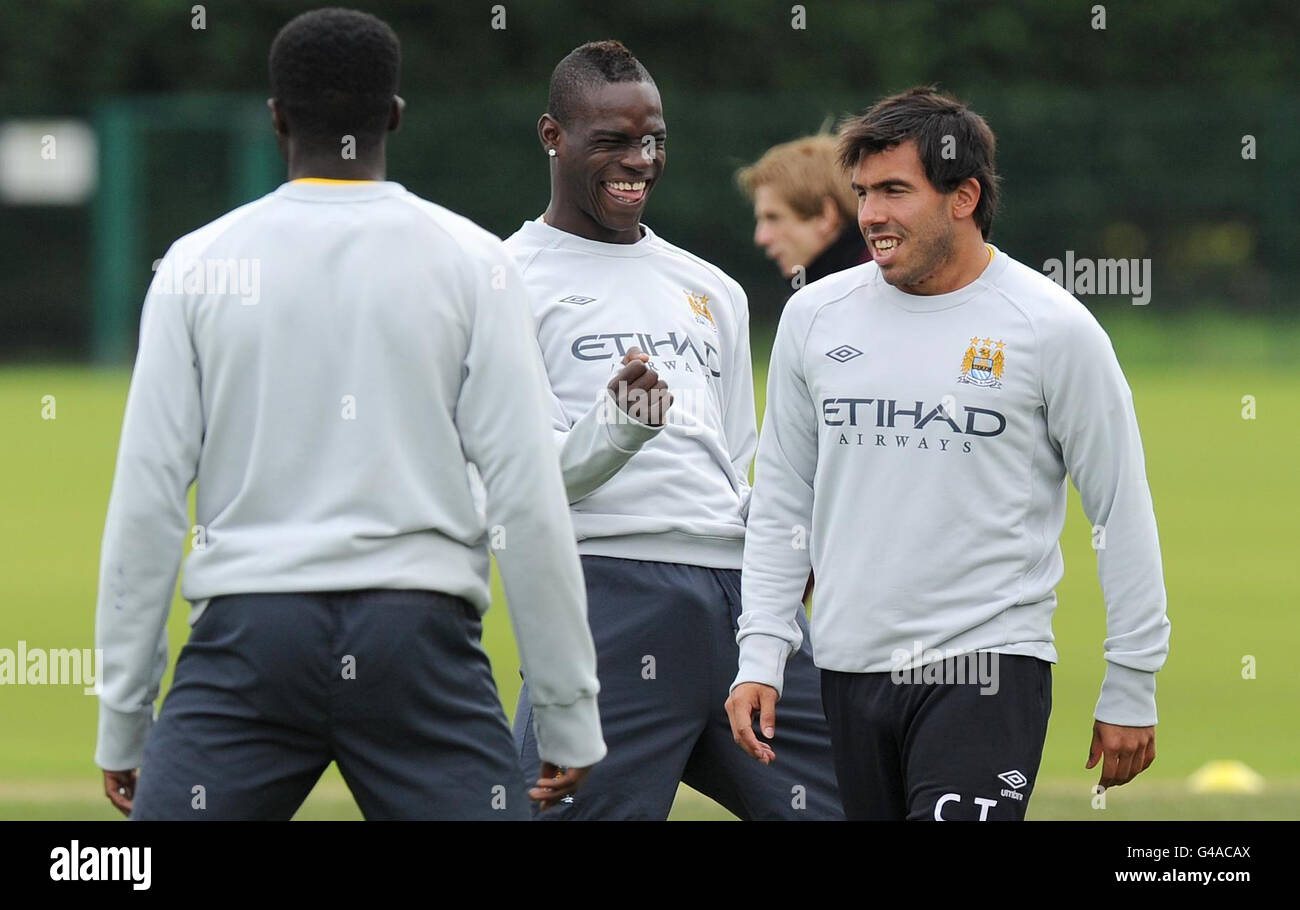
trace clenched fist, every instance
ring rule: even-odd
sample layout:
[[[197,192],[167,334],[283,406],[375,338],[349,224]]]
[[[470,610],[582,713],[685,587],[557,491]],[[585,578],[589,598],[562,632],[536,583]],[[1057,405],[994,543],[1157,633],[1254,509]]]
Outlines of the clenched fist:
[[[667,411],[674,399],[665,381],[659,378],[658,374],[648,366],[649,356],[636,347],[631,347],[623,358],[623,369],[612,378],[607,387],[620,409],[634,419],[646,425],[660,427],[664,425]]]

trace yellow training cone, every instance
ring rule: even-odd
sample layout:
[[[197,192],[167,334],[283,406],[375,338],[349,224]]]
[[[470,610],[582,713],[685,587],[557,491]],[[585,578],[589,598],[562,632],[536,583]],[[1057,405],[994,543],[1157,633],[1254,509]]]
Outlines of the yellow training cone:
[[[1209,762],[1192,775],[1188,781],[1190,790],[1195,793],[1261,793],[1265,786],[1263,777],[1240,761],[1230,760],[1217,760]]]

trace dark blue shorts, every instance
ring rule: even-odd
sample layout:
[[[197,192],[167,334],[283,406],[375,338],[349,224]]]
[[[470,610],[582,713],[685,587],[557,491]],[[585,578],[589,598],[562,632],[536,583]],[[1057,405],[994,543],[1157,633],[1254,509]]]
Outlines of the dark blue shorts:
[[[1051,708],[1051,663],[1034,657],[980,652],[938,661],[931,676],[823,671],[822,695],[832,733],[838,778],[847,816],[852,820],[1023,820],[1039,767]]]
[[[367,819],[528,819],[529,812],[511,737],[487,658],[480,645],[481,623],[476,611],[465,600],[440,593],[411,590],[369,590],[334,593],[242,594],[214,598],[197,621],[179,657],[173,683],[145,747],[132,819],[291,819],[330,762],[334,760]]]
[[[778,760],[766,767],[744,753],[733,739],[724,705],[737,672],[736,620],[740,612],[740,571],[583,555],[590,624],[598,656],[599,709],[608,755],[594,768],[572,801],[541,812],[541,819],[665,819],[681,781],[745,819],[841,819],[828,727],[821,706],[818,670],[813,665],[802,611],[799,617],[805,637],[802,649],[789,658],[773,746]],[[528,785],[537,780],[540,765],[526,679],[515,719],[515,735]]]

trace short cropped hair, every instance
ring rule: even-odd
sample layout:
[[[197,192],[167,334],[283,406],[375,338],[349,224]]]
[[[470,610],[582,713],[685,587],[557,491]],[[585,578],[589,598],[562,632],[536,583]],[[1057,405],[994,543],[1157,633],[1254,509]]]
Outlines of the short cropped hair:
[[[987,240],[997,210],[999,197],[999,178],[996,172],[996,139],[986,121],[954,98],[939,92],[932,86],[922,86],[885,98],[860,115],[847,118],[840,126],[840,162],[847,170],[855,168],[863,156],[887,150],[909,140],[915,141],[927,180],[941,193],[949,193],[968,178],[975,178],[980,185],[981,195],[974,213],[975,222]]]
[[[582,44],[564,57],[554,68],[550,82],[547,111],[561,126],[569,126],[579,107],[586,92],[610,83],[635,82],[655,84],[649,73],[636,57],[620,42],[614,39]]]
[[[271,95],[280,103],[291,130],[313,142],[338,144],[341,136],[354,135],[359,142],[374,143],[386,133],[393,99],[398,89],[401,56],[399,38],[385,22],[369,14],[341,8],[322,8],[301,14],[284,25],[273,40],[269,56]]]
[[[850,177],[839,158],[838,141],[832,133],[820,133],[773,146],[752,165],[740,168],[736,174],[737,184],[752,201],[759,186],[769,186],[790,206],[799,217],[806,220],[822,213],[825,199],[831,198],[845,223],[851,224],[856,221],[857,202],[850,184]]]

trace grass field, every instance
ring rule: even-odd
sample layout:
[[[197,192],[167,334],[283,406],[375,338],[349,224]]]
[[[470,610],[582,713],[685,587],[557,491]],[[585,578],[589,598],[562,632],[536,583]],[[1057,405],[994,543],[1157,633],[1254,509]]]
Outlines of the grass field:
[[[1141,313],[1107,321],[1134,390],[1160,529],[1173,632],[1169,665],[1159,676],[1158,761],[1135,783],[1108,793],[1104,811],[1091,807],[1095,772],[1084,771],[1093,708],[1103,671],[1104,614],[1087,523],[1074,495],[1063,541],[1067,566],[1054,627],[1061,661],[1054,670],[1054,708],[1031,819],[1191,818],[1300,818],[1300,767],[1296,701],[1300,683],[1295,654],[1300,651],[1300,535],[1297,531],[1300,377],[1295,369],[1300,332],[1295,327],[1214,320],[1144,323]],[[0,490],[0,648],[91,648],[99,546],[129,372],[73,366],[0,367]],[[97,701],[74,686],[0,686],[0,819],[116,817],[99,790],[99,775],[92,763]],[[1186,777],[1212,759],[1238,759],[1264,776],[1267,789],[1256,795],[1192,795]],[[507,715],[512,714],[519,683],[514,646],[498,588],[497,606],[487,616],[485,633]],[[331,768],[299,815],[303,818],[359,818],[336,770]],[[683,788],[673,817],[699,819],[729,817],[711,802]],[[178,597],[171,620],[172,658],[185,638],[188,606]],[[760,398],[767,341],[755,338]],[[1256,397],[1256,419],[1242,419],[1244,395]],[[56,418],[42,419],[43,396],[55,396]],[[1242,679],[1246,656],[1254,657],[1256,679]]]

